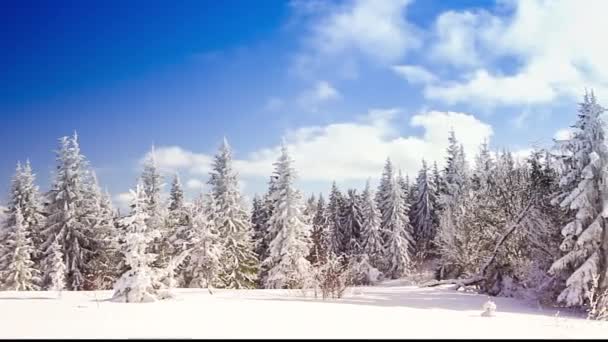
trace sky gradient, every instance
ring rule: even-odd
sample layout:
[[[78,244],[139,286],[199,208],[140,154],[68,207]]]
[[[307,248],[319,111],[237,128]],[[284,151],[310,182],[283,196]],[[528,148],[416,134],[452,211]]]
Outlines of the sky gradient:
[[[608,2],[584,0],[585,6],[577,6],[578,1],[501,0],[497,1],[382,0],[372,1],[211,1],[3,1],[0,5],[0,116],[0,189],[5,195],[17,160],[30,159],[42,190],[47,190],[51,181],[58,138],[78,131],[83,151],[120,207],[128,189],[134,186],[142,158],[154,143],[166,176],[178,171],[190,194],[195,194],[206,180],[210,158],[225,136],[233,147],[245,194],[263,192],[281,141],[284,137],[300,172],[300,186],[306,193],[326,190],[333,179],[343,186],[361,186],[368,177],[379,177],[384,159],[389,156],[413,178],[422,158],[441,162],[449,128],[454,128],[471,158],[483,138],[495,149],[508,148],[523,156],[533,146],[546,146],[575,120],[576,105],[585,88],[592,87],[602,102],[608,88],[607,51],[584,31],[608,32],[608,24],[596,13],[606,13]]]

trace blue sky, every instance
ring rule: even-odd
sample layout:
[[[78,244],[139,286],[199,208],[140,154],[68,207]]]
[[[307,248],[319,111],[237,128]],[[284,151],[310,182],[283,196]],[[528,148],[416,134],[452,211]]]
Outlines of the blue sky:
[[[607,50],[585,33],[585,29],[606,33],[608,28],[598,13],[605,13],[606,2],[589,0],[583,9],[573,1],[498,0],[492,1],[386,0],[325,1],[237,1],[53,1],[3,1],[0,7],[0,116],[0,190],[6,193],[16,161],[30,158],[43,190],[49,187],[58,137],[78,131],[82,148],[97,172],[101,183],[120,201],[127,190],[135,184],[140,161],[154,143],[166,175],[178,172],[192,194],[207,180],[208,161],[224,136],[232,143],[246,194],[263,191],[282,138],[287,142],[300,173],[300,185],[305,192],[323,191],[334,178],[343,186],[360,186],[369,177],[379,176],[384,159],[389,155],[404,172],[413,176],[423,158],[441,161],[449,127],[453,127],[472,157],[478,143],[487,138],[493,148],[510,148],[523,156],[532,145],[546,145],[575,119],[576,103],[586,87],[593,87],[601,101],[608,83]]]

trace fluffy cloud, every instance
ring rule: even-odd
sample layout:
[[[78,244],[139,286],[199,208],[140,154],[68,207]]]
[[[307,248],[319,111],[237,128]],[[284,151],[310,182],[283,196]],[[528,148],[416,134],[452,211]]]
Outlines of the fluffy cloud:
[[[321,126],[303,127],[286,133],[284,140],[290,152],[301,179],[306,181],[361,180],[379,176],[386,158],[390,157],[397,166],[407,173],[414,174],[418,169],[423,158],[442,163],[447,145],[448,130],[454,129],[470,159],[477,151],[479,144],[493,134],[492,127],[471,115],[463,113],[431,111],[412,116],[409,123],[412,128],[422,128],[424,133],[420,136],[410,135],[405,137],[395,130],[394,120],[401,111],[394,109],[384,110],[373,110],[355,122],[337,123]],[[199,154],[176,147],[168,147],[173,153],[163,153],[163,147],[157,149],[157,162],[164,168],[176,167],[191,174],[208,173],[211,157],[205,154]],[[279,154],[280,145],[255,151],[243,159],[237,157],[234,165],[243,177],[267,178],[272,172],[274,163]],[[181,158],[182,164],[174,163],[174,155],[189,156],[189,158]],[[167,162],[162,156],[172,156]]]
[[[198,191],[202,190],[205,186],[205,182],[202,181],[198,179],[196,179],[192,178],[194,179],[189,179],[186,183],[186,187],[191,190]]]
[[[421,40],[413,26],[405,19],[405,11],[411,0],[354,0],[343,3],[339,3],[308,1],[295,2],[296,12],[305,12],[309,15],[313,14],[315,18],[312,22],[302,50],[295,58],[295,68],[305,74],[329,60],[333,60],[339,68],[346,67],[341,73],[349,78],[356,74],[356,60],[358,56],[382,63],[394,62],[403,57],[408,50],[418,48],[421,44]]]
[[[340,94],[338,90],[332,86],[329,82],[325,81],[317,81],[312,88],[304,91],[298,98],[298,104],[302,107],[308,109],[316,110],[317,106],[322,103],[340,98]]]
[[[436,76],[423,67],[419,66],[409,65],[397,65],[392,67],[392,70],[397,74],[404,78],[409,82],[413,84],[427,84],[435,82],[437,80]]]
[[[565,128],[565,129],[561,129],[556,132],[553,138],[556,140],[567,140],[571,138],[573,133],[571,128]]]
[[[120,193],[114,196],[114,203],[116,204],[119,209],[124,210],[128,208],[129,208],[130,204],[133,199],[132,193],[128,192],[124,192],[126,193]]]
[[[592,87],[602,93],[608,90],[608,49],[598,42],[596,32],[608,32],[608,22],[602,17],[608,10],[608,2],[601,0],[590,0],[583,2],[563,0],[546,1],[538,0],[512,0],[498,2],[506,7],[506,16],[494,15],[484,11],[447,12],[439,16],[435,24],[436,40],[432,48],[434,59],[440,62],[460,66],[457,70],[457,77],[426,87],[425,94],[428,98],[444,100],[449,103],[474,102],[486,105],[525,105],[549,103],[563,96],[579,98],[585,87]],[[505,60],[515,65],[514,70],[510,72],[500,71]]]

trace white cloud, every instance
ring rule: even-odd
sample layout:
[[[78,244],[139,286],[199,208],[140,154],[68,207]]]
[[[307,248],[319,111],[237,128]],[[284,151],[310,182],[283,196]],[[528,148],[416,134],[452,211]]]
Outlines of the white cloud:
[[[548,1],[534,0],[498,1],[509,9],[507,16],[493,15],[483,11],[473,12],[448,12],[441,15],[434,26],[438,36],[432,48],[434,58],[441,62],[462,67],[451,80],[444,80],[438,85],[430,85],[424,90],[427,98],[444,100],[448,103],[478,103],[484,105],[496,105],[545,104],[565,96],[579,98],[585,87],[594,87],[599,94],[608,91],[608,49],[598,41],[596,32],[608,32],[608,21],[604,20],[603,14],[608,12],[608,2],[601,0],[589,0],[584,2],[561,0]],[[515,70],[507,73],[498,71],[505,60],[515,64]]]
[[[321,126],[313,126],[303,127],[286,133],[285,140],[300,178],[307,181],[354,180],[363,180],[370,177],[377,178],[381,172],[386,157],[390,157],[396,165],[412,176],[417,171],[423,158],[442,164],[447,145],[448,132],[452,127],[470,159],[477,151],[479,144],[493,134],[492,127],[471,115],[463,113],[430,111],[413,116],[410,121],[410,125],[415,128],[421,127],[424,132],[422,136],[403,136],[395,130],[394,120],[400,111],[396,109],[372,110],[356,122],[337,123]],[[235,167],[242,177],[266,178],[273,172],[273,164],[281,151],[279,145],[254,151],[244,158],[236,156]],[[208,172],[210,156],[183,150],[178,154],[191,156],[189,165],[183,164],[182,168],[191,173]],[[164,149],[160,147],[157,152]]]
[[[568,128],[564,128],[566,129],[561,129],[559,130],[555,133],[553,138],[556,140],[567,140],[571,138],[573,133],[572,129]]]
[[[437,79],[435,75],[423,67],[419,66],[409,65],[396,65],[391,68],[395,73],[401,76],[406,79],[409,83],[416,84],[426,84],[435,82]]]
[[[120,193],[114,196],[114,201],[120,209],[125,209],[129,208],[130,204],[133,199],[132,193],[128,192],[124,192],[126,193]]]
[[[309,33],[304,42],[304,49],[296,57],[295,68],[305,74],[329,60],[337,61],[338,68],[347,65],[349,69],[346,73],[351,76],[357,72],[352,70],[353,60],[361,56],[381,63],[394,62],[403,57],[408,50],[420,47],[421,41],[414,27],[408,23],[405,17],[405,10],[412,0],[353,0],[345,3],[326,3],[322,6],[311,6],[306,2],[297,2],[295,6],[296,11],[316,14],[316,20],[313,20]]]
[[[205,182],[202,181],[198,179],[196,179],[192,178],[194,179],[189,179],[186,183],[187,188],[191,190],[197,191],[201,191],[205,186]]]
[[[306,90],[300,94],[297,100],[299,105],[304,108],[310,109],[316,111],[319,104],[340,98],[340,94],[338,90],[332,86],[329,82],[321,80],[316,83],[312,88]]]
[[[181,169],[187,169],[194,173],[200,174],[201,173],[207,173],[212,162],[212,157],[204,154],[198,154],[185,150],[178,146],[168,146],[155,149],[155,155],[157,164],[160,169],[165,172],[174,172]],[[150,152],[140,159],[140,163],[144,161]]]

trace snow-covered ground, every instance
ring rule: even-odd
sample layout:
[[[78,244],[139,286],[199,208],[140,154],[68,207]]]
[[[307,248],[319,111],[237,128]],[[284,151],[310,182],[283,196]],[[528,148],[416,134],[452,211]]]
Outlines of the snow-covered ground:
[[[0,338],[604,338],[608,337],[608,323],[585,320],[575,315],[537,307],[514,299],[494,297],[497,307],[496,317],[481,317],[482,306],[487,296],[455,291],[445,288],[421,288],[394,283],[381,286],[351,289],[344,299],[323,301],[304,296],[298,291],[274,290],[216,290],[213,296],[201,289],[176,289],[176,298],[156,303],[132,304],[114,303],[106,300],[112,293],[107,291],[89,292],[63,292],[61,300],[52,292],[0,292]]]

